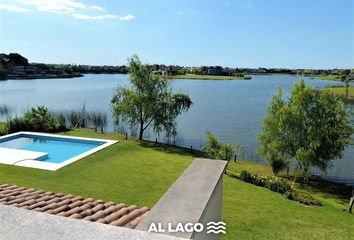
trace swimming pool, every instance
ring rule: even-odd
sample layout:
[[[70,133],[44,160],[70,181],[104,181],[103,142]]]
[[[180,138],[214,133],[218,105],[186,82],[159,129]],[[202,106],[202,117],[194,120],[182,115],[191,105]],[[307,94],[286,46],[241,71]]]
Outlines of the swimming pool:
[[[37,168],[48,170],[56,170],[62,167],[100,150],[109,146],[117,142],[112,140],[85,138],[71,137],[48,134],[25,132],[21,132],[12,134],[0,137],[0,163]]]

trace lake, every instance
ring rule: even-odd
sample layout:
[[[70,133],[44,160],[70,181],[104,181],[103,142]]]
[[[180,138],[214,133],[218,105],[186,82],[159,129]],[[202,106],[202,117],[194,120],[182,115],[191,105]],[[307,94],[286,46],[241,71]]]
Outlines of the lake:
[[[283,88],[284,94],[289,95],[290,88],[301,78],[294,76],[253,76],[252,80],[246,81],[242,80],[228,81],[191,80],[185,79],[171,80],[171,86],[174,91],[183,91],[188,93],[194,103],[190,111],[177,118],[177,128],[178,134],[174,142],[178,145],[198,149],[205,143],[206,132],[209,131],[216,135],[221,141],[226,141],[236,144],[242,143],[246,148],[239,154],[240,158],[248,159],[259,162],[265,162],[256,155],[257,145],[257,136],[261,128],[261,122],[266,112],[267,105],[279,86]],[[119,85],[129,86],[129,76],[120,74],[102,75],[88,74],[81,78],[36,80],[16,80],[0,81],[0,103],[10,105],[14,110],[13,115],[21,115],[32,106],[44,105],[53,111],[70,110],[79,110],[85,105],[87,110],[101,111],[108,113],[109,122],[107,130],[111,132],[115,129],[111,121],[110,106],[110,100],[115,87]],[[323,173],[313,168],[312,173],[334,180],[354,184],[354,147],[350,147],[345,150],[344,158],[334,162],[334,167]],[[335,85],[342,84],[338,82],[317,80],[305,78],[306,83],[315,87],[324,87],[329,84]],[[145,137],[151,140],[165,141],[165,139],[148,132]],[[131,135],[137,131],[122,127],[119,131],[123,132],[127,131]]]

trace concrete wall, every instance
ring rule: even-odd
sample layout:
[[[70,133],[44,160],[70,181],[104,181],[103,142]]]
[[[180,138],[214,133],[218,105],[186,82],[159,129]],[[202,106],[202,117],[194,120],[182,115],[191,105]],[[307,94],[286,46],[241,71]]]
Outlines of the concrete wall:
[[[201,224],[202,222],[204,226],[207,226],[207,223],[211,221],[216,222],[218,222],[222,220],[222,203],[223,181],[223,176],[222,174],[209,200],[199,221]],[[208,235],[206,230],[200,233],[195,233],[192,235],[192,239],[200,240],[207,239],[219,239],[221,234],[219,234],[209,233]]]
[[[219,239],[221,235],[212,233],[208,234],[206,230],[208,221],[217,222],[221,220],[222,202],[223,175],[227,162],[219,160],[196,159],[192,163],[170,188],[152,209],[150,212],[137,227],[138,230],[148,231],[151,230],[151,224],[155,225],[160,224],[165,234],[188,239]],[[169,226],[172,226],[172,230],[176,230],[176,226],[180,223],[185,224],[190,223],[194,224],[199,223],[203,224],[204,230],[201,232],[194,231],[190,232],[168,232]]]

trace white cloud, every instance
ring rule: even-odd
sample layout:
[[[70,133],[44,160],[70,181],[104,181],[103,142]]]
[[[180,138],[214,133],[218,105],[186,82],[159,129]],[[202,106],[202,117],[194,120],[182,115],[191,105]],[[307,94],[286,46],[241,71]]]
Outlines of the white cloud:
[[[91,8],[95,10],[101,11],[105,10],[103,8],[96,5],[92,5]]]
[[[11,11],[16,12],[30,12],[30,10],[25,8],[19,7],[15,5],[8,4],[4,4],[0,3],[0,9],[3,10]]]
[[[38,10],[46,12],[50,12],[60,14],[68,14],[73,13],[78,9],[83,9],[88,7],[83,3],[71,0],[20,0],[25,4],[34,7]]]
[[[117,18],[117,16],[115,15],[110,14],[95,16],[86,15],[77,13],[74,13],[70,15],[74,17],[75,18],[85,20],[99,20],[111,18]]]
[[[28,12],[32,10],[36,10],[40,11],[53,13],[58,14],[69,15],[77,19],[86,20],[93,20],[114,19],[118,19],[122,21],[127,21],[135,19],[135,16],[131,15],[131,14],[124,16],[119,17],[119,16],[112,14],[96,15],[96,16],[89,14],[85,12],[92,12],[92,10],[103,11],[105,10],[97,5],[87,5],[77,0],[16,0],[21,5],[4,4],[0,3],[0,9],[11,11],[24,12]],[[28,8],[23,8],[22,6],[26,7]]]
[[[128,14],[128,15],[120,17],[119,20],[124,21],[129,21],[135,19],[136,17],[130,14]]]

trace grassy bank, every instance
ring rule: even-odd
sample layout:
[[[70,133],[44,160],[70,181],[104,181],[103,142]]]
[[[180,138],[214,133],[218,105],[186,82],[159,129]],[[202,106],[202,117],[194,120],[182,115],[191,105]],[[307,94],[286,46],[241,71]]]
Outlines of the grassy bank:
[[[314,77],[315,79],[324,80],[340,81],[341,81],[341,79],[339,75],[329,74],[327,75],[315,75]]]
[[[223,76],[205,75],[187,74],[185,75],[172,75],[167,77],[170,79],[188,79],[205,80],[244,80],[244,78],[243,77],[229,76]]]
[[[176,179],[188,166],[197,155],[191,155],[189,150],[140,142],[133,140],[124,141],[123,136],[112,133],[102,135],[86,129],[77,129],[64,134],[72,136],[92,137],[121,140],[120,142],[105,149],[54,172],[20,167],[12,167],[0,164],[0,182],[78,195],[111,201],[152,207]],[[305,206],[297,202],[288,200],[280,194],[241,181],[231,176],[245,169],[257,173],[272,174],[269,167],[241,160],[237,163],[230,162],[227,174],[224,179],[223,210],[223,219],[227,224],[227,235],[223,235],[223,239],[351,239],[354,216],[344,212],[350,199],[333,191],[318,187],[303,185],[295,186],[300,190],[308,192],[322,201],[324,207],[315,207]]]
[[[340,95],[345,96],[346,94],[346,88],[344,87],[333,87],[331,88],[334,93]],[[348,96],[353,97],[354,97],[354,86],[351,86],[349,87]]]

